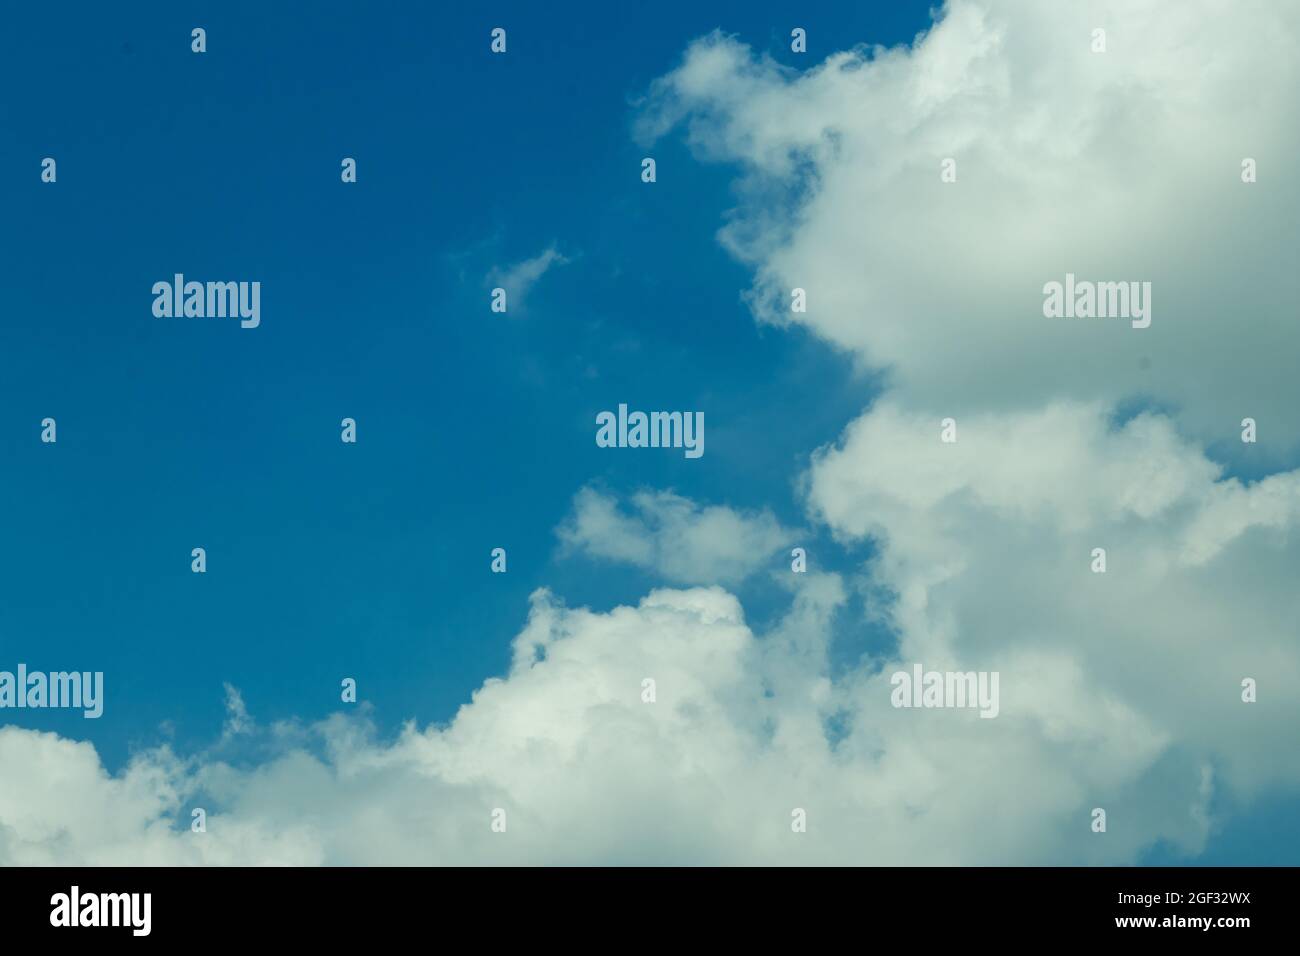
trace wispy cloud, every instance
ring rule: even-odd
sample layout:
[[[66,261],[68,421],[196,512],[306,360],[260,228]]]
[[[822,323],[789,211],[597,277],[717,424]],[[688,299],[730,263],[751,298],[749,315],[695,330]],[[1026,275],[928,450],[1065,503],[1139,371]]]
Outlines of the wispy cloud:
[[[488,273],[486,281],[489,286],[505,289],[508,299],[508,314],[519,314],[525,311],[529,293],[539,280],[553,267],[567,264],[570,260],[562,255],[553,244],[538,255],[504,267],[495,265]]]

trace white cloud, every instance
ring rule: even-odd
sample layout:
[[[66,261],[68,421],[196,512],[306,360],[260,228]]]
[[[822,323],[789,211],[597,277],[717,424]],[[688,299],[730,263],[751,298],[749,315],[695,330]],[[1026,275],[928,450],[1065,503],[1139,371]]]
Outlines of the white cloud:
[[[305,836],[305,828],[291,820],[275,828],[233,817],[218,839],[205,841],[206,834],[180,834],[175,827],[190,824],[188,797],[196,786],[195,771],[165,749],[138,756],[116,776],[107,775],[92,745],[71,741],[52,734],[5,726],[0,729],[0,762],[7,770],[0,778],[0,863],[7,865],[177,865],[202,863],[240,865],[320,862],[317,849]]]
[[[910,405],[943,415],[1013,408],[1057,398],[1088,400],[1154,394],[1182,409],[1182,426],[1202,438],[1235,440],[1239,419],[1251,415],[1269,427],[1263,449],[1280,454],[1300,435],[1300,387],[1292,365],[1300,340],[1294,230],[1300,195],[1291,167],[1300,145],[1300,6],[1256,0],[1227,4],[1205,0],[1114,0],[1060,4],[1029,0],[950,0],[939,23],[913,48],[836,53],[805,73],[781,67],[728,36],[715,35],[690,45],[681,66],[655,84],[641,131],[650,139],[683,122],[699,155],[741,165],[740,205],[719,235],[726,246],[756,269],[751,303],[760,320],[803,323],[869,366],[888,369],[894,393]],[[1152,281],[1153,325],[1140,331],[1122,320],[1044,318],[1042,286],[1069,271],[1084,279]],[[1261,173],[1253,186],[1239,180],[1243,157],[1256,158]],[[790,313],[791,288],[807,290],[807,314]],[[1107,52],[1091,53],[1091,33],[1098,26],[1107,30]],[[956,158],[958,182],[940,182],[940,162]]]
[[[852,424],[840,445],[818,454],[810,473],[809,506],[843,538],[873,537],[882,545],[871,583],[896,595],[893,611],[902,660],[959,661],[966,667],[1003,671],[1004,708],[1021,693],[1042,695],[1049,722],[1078,732],[1119,704],[1169,748],[1211,768],[1238,799],[1267,787],[1300,787],[1300,756],[1288,743],[1300,718],[1300,700],[1288,690],[1300,680],[1300,659],[1293,636],[1300,606],[1292,581],[1300,560],[1300,472],[1280,474],[1249,486],[1229,479],[1163,416],[1143,415],[1116,429],[1101,406],[1058,404],[1033,413],[976,415],[961,423],[956,444],[940,442],[938,421],[885,402]],[[1045,686],[1024,687],[1007,676],[1007,662],[1038,652],[1050,653],[1067,668],[1079,693],[1072,700]],[[1240,681],[1250,676],[1271,689],[1268,703],[1243,704]],[[1106,549],[1107,572],[1092,573],[1092,550]],[[1101,747],[1092,757],[1100,764],[1113,756]]]
[[[554,266],[567,264],[569,261],[553,245],[536,256],[505,267],[495,266],[488,272],[487,281],[490,286],[503,288],[507,294],[508,313],[521,313],[524,309],[528,294],[536,283]]]
[[[107,778],[89,746],[15,728],[0,731],[0,756],[11,771],[0,786],[0,857],[5,863],[116,862],[455,863],[969,861],[989,830],[972,825],[979,809],[992,810],[1015,793],[1007,749],[1044,747],[1032,722],[978,722],[948,713],[951,732],[935,735],[936,720],[888,720],[883,678],[855,707],[894,729],[887,751],[877,755],[876,731],[830,750],[820,720],[837,702],[817,667],[828,608],[815,587],[779,632],[759,642],[744,624],[736,599],[717,589],[653,592],[639,605],[601,614],[565,610],[540,592],[508,678],[487,682],[446,730],[409,728],[394,744],[376,743],[356,721],[337,718],[316,729],[327,745],[324,759],[295,748],[248,771],[217,764],[182,766],[164,752],[140,758],[118,778]],[[1056,776],[1020,807],[1021,819],[1035,811],[1058,815],[1062,793],[1086,802],[1085,771],[1062,763]],[[1106,769],[1111,782],[1130,780],[1153,745],[1119,717],[1093,728],[1094,741],[1115,734],[1130,763]],[[1007,844],[991,851],[999,859],[1044,854],[1040,833],[1007,820]],[[175,821],[188,819],[186,796],[203,789],[213,796],[206,833],[177,832]],[[810,833],[793,835],[788,824],[794,806],[809,811]],[[496,806],[508,810],[508,832],[492,834],[489,815]],[[658,681],[658,701],[641,703],[641,680],[649,675]],[[996,775],[980,764],[995,755],[1004,763]],[[765,698],[769,677],[781,692]]]
[[[776,569],[778,553],[798,543],[769,511],[741,512],[722,506],[703,506],[671,492],[642,491],[631,495],[632,514],[620,510],[617,498],[588,487],[576,494],[572,513],[556,531],[567,549],[582,552],[594,558],[622,562],[659,573],[668,583],[733,585],[763,568]]]

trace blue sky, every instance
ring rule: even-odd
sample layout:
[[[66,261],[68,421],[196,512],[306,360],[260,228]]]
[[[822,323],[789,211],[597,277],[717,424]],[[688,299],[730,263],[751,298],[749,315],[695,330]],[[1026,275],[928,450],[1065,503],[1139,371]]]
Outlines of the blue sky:
[[[624,600],[642,582],[555,559],[555,529],[579,486],[596,478],[621,491],[647,484],[746,506],[769,504],[796,519],[788,483],[794,460],[829,440],[873,388],[807,337],[757,329],[740,300],[748,276],[712,238],[730,200],[727,171],[692,162],[680,144],[665,144],[654,190],[639,182],[642,151],[631,137],[632,101],[680,57],[685,40],[724,24],[779,54],[790,5],[741,4],[625,19],[582,7],[560,14],[523,3],[478,9],[326,4],[304,18],[266,18],[257,5],[150,5],[64,17],[27,7],[5,37],[10,89],[32,74],[47,78],[31,96],[5,98],[8,231],[2,429],[11,507],[0,628],[12,650],[113,674],[117,707],[95,727],[54,712],[39,713],[30,725],[90,735],[114,765],[169,720],[182,746],[219,730],[225,679],[264,717],[319,716],[333,710],[339,674],[356,676],[381,721],[447,719],[485,677],[501,672],[531,589],[548,582],[575,602]],[[592,444],[594,413],[624,402],[705,410],[709,445],[705,460],[604,454]],[[154,319],[150,286],[179,270],[198,280],[247,277],[262,281],[266,320],[259,328]],[[542,278],[520,318],[489,313],[487,274],[555,246],[571,262]],[[800,20],[816,33],[847,32],[893,44],[926,24],[924,3]],[[35,153],[58,160],[57,191],[29,175]],[[487,34],[508,21],[511,56],[491,58]],[[47,414],[60,423],[57,448],[34,441]],[[509,551],[508,575],[487,574],[491,547]],[[358,159],[358,183],[345,189],[339,176],[342,157]],[[207,576],[190,574],[190,548],[208,549]],[[209,53],[191,54],[188,31],[203,24]],[[339,420],[358,420],[358,445],[340,443]]]
[[[630,604],[663,582],[654,572],[561,551],[555,530],[588,484],[620,497],[648,487],[743,510],[769,509],[825,569],[853,575],[873,549],[809,521],[797,482],[810,459],[881,393],[881,379],[808,329],[760,325],[742,298],[754,277],[716,238],[739,202],[736,163],[700,161],[680,135],[641,145],[632,129],[651,82],[678,65],[688,42],[719,28],[779,62],[802,69],[855,44],[905,45],[930,24],[929,3],[670,3],[615,16],[606,6],[322,4],[291,18],[252,3],[15,8],[0,41],[0,170],[4,207],[0,341],[0,456],[7,502],[0,562],[0,666],[105,671],[109,702],[98,722],[57,711],[8,712],[7,721],[94,743],[110,772],[159,742],[189,754],[210,745],[226,719],[223,682],[236,686],[257,721],[318,720],[338,710],[339,679],[354,676],[382,734],[451,718],[486,678],[504,675],[533,590],[546,585],[570,606]],[[593,444],[594,414],[619,405],[704,411],[707,455],[612,453]],[[179,272],[197,280],[260,280],[262,325],[153,317],[150,286]],[[1297,834],[1271,835],[1298,805],[1270,797],[1211,840],[1205,859],[1234,864],[1294,860]],[[890,643],[889,628],[865,620],[859,593],[835,615],[832,659],[845,666]],[[563,256],[505,317],[489,312],[489,275],[552,249]],[[758,630],[783,614],[786,597],[761,576],[734,587]],[[488,31],[507,27],[509,54],[490,56]],[[809,55],[790,53],[792,25],[808,29]],[[508,549],[509,573],[489,573],[491,548]],[[38,441],[43,417],[58,419],[57,445]],[[339,442],[341,418],[357,419],[358,444]],[[658,182],[640,182],[641,156],[657,158]],[[356,157],[358,183],[340,183],[341,158]],[[57,184],[38,179],[43,156],[58,159]],[[208,573],[190,573],[191,548],[207,549]],[[206,28],[208,52],[190,53],[191,27]],[[1159,848],[1149,862],[1182,859]]]

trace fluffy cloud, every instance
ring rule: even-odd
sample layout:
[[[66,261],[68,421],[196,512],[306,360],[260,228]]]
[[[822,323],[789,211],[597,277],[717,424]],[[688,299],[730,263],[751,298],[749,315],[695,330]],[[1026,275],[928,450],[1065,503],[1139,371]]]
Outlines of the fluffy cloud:
[[[319,853],[302,826],[290,819],[285,826],[270,827],[248,819],[231,818],[218,840],[202,840],[208,834],[183,836],[176,829],[190,824],[189,806],[183,801],[196,790],[195,770],[164,749],[139,756],[115,777],[107,774],[91,744],[68,740],[55,735],[6,726],[0,729],[0,762],[7,770],[0,778],[0,865],[182,865],[186,864],[257,865],[320,862]]]
[[[782,67],[729,36],[715,35],[692,44],[678,68],[655,84],[641,129],[650,140],[681,124],[699,156],[742,166],[741,202],[719,236],[755,273],[751,305],[766,322],[800,322],[873,367],[889,370],[891,386],[910,405],[945,415],[1013,408],[1057,398],[1081,400],[1155,394],[1182,411],[1182,427],[1207,440],[1235,439],[1237,424],[1246,415],[1267,423],[1267,443],[1279,453],[1300,436],[1300,388],[1293,373],[1298,293],[1294,235],[1300,192],[1290,167],[1300,150],[1300,6],[1257,0],[1235,3],[1116,0],[1047,5],[1037,0],[949,0],[938,23],[912,48],[839,52],[803,73]],[[1042,316],[1043,285],[1071,272],[1082,279],[1152,281],[1152,326],[1140,331],[1117,319],[1049,319]],[[1244,157],[1258,160],[1259,182],[1241,183]],[[792,288],[807,290],[807,313],[790,312]],[[957,182],[941,182],[940,163],[955,158]],[[1091,52],[1093,29],[1106,29],[1106,53]]]
[[[890,618],[900,633],[899,657],[942,668],[949,659],[966,668],[1002,670],[1003,706],[1014,721],[1021,694],[1043,695],[1041,718],[1071,734],[1086,734],[1090,722],[1110,719],[1122,703],[1136,727],[1166,743],[1166,752],[1204,768],[1239,800],[1271,787],[1300,787],[1300,757],[1289,743],[1300,717],[1300,700],[1290,691],[1300,679],[1294,629],[1300,606],[1292,581],[1300,560],[1300,472],[1283,473],[1248,486],[1222,473],[1163,416],[1145,414],[1117,427],[1101,406],[1058,404],[1033,413],[977,415],[962,422],[956,444],[941,443],[938,422],[887,401],[853,424],[838,447],[823,450],[814,463],[809,482],[809,505],[844,539],[876,538],[882,545],[870,579],[874,589],[892,594]],[[1070,674],[1078,693],[1067,697],[1007,670],[1010,662],[1045,651]],[[1240,682],[1250,676],[1269,692],[1253,705],[1242,703]],[[1152,798],[1186,806],[1190,797],[1161,788]],[[1093,572],[1093,548],[1105,548],[1106,573]],[[1114,755],[1101,747],[1091,757],[1100,764]],[[1184,773],[1185,792],[1197,775]]]
[[[688,499],[670,492],[641,491],[631,496],[631,514],[622,511],[615,497],[589,487],[581,490],[575,497],[573,511],[557,531],[567,550],[583,552],[595,558],[625,562],[660,574],[668,583],[733,585],[761,568],[772,566],[773,555],[790,544],[792,536],[768,511],[745,513],[723,506],[702,507]]]
[[[1195,842],[1200,828],[1172,813],[1134,824],[1151,766],[1162,751],[1162,735],[1116,701],[1080,725],[1061,715],[1088,711],[1083,676],[1053,653],[1028,652],[1015,666],[1039,678],[1004,717],[986,722],[970,712],[893,711],[886,674],[862,672],[838,688],[824,676],[828,624],[844,593],[834,578],[809,574],[777,630],[758,638],[746,625],[737,599],[717,588],[655,591],[636,606],[601,613],[567,609],[539,591],[506,678],[487,681],[447,727],[408,728],[393,742],[376,741],[362,719],[337,717],[311,730],[312,747],[286,734],[280,755],[243,769],[208,758],[181,762],[165,751],[141,755],[117,777],[108,777],[89,746],[13,727],[0,731],[0,758],[8,770],[0,784],[0,863],[66,862],[165,863],[845,863],[1047,861],[1056,855],[1121,860],[1154,834]],[[1103,842],[1086,840],[1086,810],[1102,795],[1115,811],[1135,805]],[[209,811],[207,833],[188,833],[188,808],[200,799]],[[791,832],[791,811],[807,811],[808,833]],[[506,833],[490,831],[492,809],[507,811]],[[657,700],[645,703],[642,681],[656,680]],[[832,716],[844,725],[839,736],[826,733]]]
[[[651,140],[682,124],[699,156],[741,166],[740,203],[719,238],[756,272],[750,301],[760,321],[799,322],[887,375],[888,397],[816,458],[806,483],[810,512],[846,542],[874,539],[879,551],[862,583],[899,635],[899,659],[934,667],[999,669],[1013,722],[1035,712],[1048,737],[1083,749],[1070,757],[1077,771],[1115,795],[1134,774],[1146,778],[1144,797],[1126,804],[1125,819],[1188,848],[1203,836],[1212,811],[1271,787],[1296,788],[1300,769],[1285,744],[1298,715],[1289,689],[1300,674],[1292,633],[1299,475],[1285,471],[1252,485],[1225,479],[1202,445],[1244,454],[1237,423],[1248,415],[1269,422],[1268,459],[1283,462],[1300,431],[1299,390],[1287,369],[1300,339],[1294,322],[1297,282],[1289,234],[1300,196],[1290,176],[1261,189],[1240,182],[1242,157],[1286,163],[1295,152],[1300,11],[1263,4],[1080,3],[1061,9],[1031,2],[952,0],[935,27],[911,49],[845,51],[800,74],[719,33],[691,45],[680,67],[655,84],[641,131]],[[1084,278],[1153,282],[1153,327],[1137,331],[1121,320],[1045,320],[1041,287],[1071,271]],[[1028,788],[1058,776],[1065,750],[1020,748],[999,740],[998,765]],[[1071,824],[1020,796],[1010,802],[1049,843]],[[1177,417],[1143,414],[1118,428],[1113,410],[1133,397],[1154,398]],[[1267,707],[1240,702],[1240,678],[1265,674],[1277,693]],[[1252,66],[1263,55],[1289,64],[1261,85]],[[1186,826],[1173,838],[1154,822],[1171,807]],[[939,419],[958,418],[960,443],[939,442]],[[1091,548],[1108,548],[1108,574],[1090,573]],[[808,313],[790,313],[790,289],[807,290]],[[941,182],[940,161],[957,159],[958,182]],[[1107,31],[1107,52],[1091,52],[1096,27]]]

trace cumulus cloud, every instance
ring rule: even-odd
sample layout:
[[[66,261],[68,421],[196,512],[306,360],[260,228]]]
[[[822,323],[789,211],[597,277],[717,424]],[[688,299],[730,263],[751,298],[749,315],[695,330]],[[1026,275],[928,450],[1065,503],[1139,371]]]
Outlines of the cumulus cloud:
[[[598,559],[618,561],[658,573],[667,583],[733,585],[764,567],[772,568],[775,554],[790,545],[793,536],[769,511],[743,512],[723,506],[703,506],[669,491],[640,491],[630,497],[630,513],[622,509],[615,497],[587,486],[575,496],[573,511],[556,532],[567,549]]]
[[[164,748],[137,756],[123,771],[110,777],[92,745],[13,726],[0,728],[0,762],[7,770],[0,778],[0,865],[182,865],[186,864],[255,865],[321,862],[315,847],[304,835],[306,829],[290,819],[272,828],[248,819],[229,818],[229,828],[217,840],[203,840],[207,834],[182,834],[178,828],[190,826],[189,802],[197,786],[195,769]]]
[[[1292,583],[1300,556],[1300,471],[1280,474],[1250,485],[1229,478],[1163,416],[1146,413],[1118,427],[1103,406],[1059,403],[1033,413],[976,415],[963,422],[953,445],[939,441],[939,422],[886,401],[851,425],[840,444],[819,453],[810,472],[809,506],[845,539],[875,538],[882,546],[871,569],[873,585],[894,595],[890,616],[900,636],[900,660],[973,662],[977,669],[1003,670],[1004,704],[1023,693],[1056,693],[1006,675],[1006,662],[1046,651],[1069,670],[1079,695],[1047,705],[1061,728],[1080,733],[1121,703],[1146,731],[1242,799],[1265,788],[1300,786],[1300,756],[1288,742],[1300,717],[1300,700],[1288,690],[1300,679],[1300,658],[1293,636],[1300,605]],[[1243,704],[1241,681],[1248,676],[1271,688],[1268,703]],[[1093,572],[1095,548],[1105,548],[1106,571]],[[1114,755],[1102,747],[1092,757],[1100,764]],[[1181,785],[1188,788],[1200,772],[1184,772]],[[1161,790],[1158,799],[1179,799]]]
[[[871,367],[887,370],[893,390],[910,404],[941,414],[1018,408],[1029,402],[1157,395],[1182,411],[1182,427],[1206,440],[1231,439],[1245,415],[1268,423],[1270,446],[1280,452],[1300,436],[1300,386],[1291,371],[1297,343],[1294,223],[1300,210],[1300,188],[1289,168],[1300,142],[1300,6],[1255,0],[1238,3],[1111,0],[1049,5],[1031,0],[949,0],[933,28],[912,47],[841,51],[802,73],[779,65],[720,33],[691,44],[680,66],[654,85],[640,130],[650,140],[680,125],[700,157],[741,166],[740,203],[719,235],[725,245],[756,271],[750,301],[760,320],[801,323]],[[1048,319],[1042,314],[1043,286],[1072,272],[1082,279],[1152,281],[1152,326],[1140,330],[1116,319]],[[1241,163],[1248,156],[1258,162],[1259,182],[1241,182]],[[807,290],[807,313],[790,312],[793,288]],[[941,182],[941,162],[956,160],[957,182]],[[1091,52],[1095,28],[1106,30],[1106,52]]]
[[[1134,826],[1163,743],[1160,733],[1120,703],[1089,710],[1084,676],[1054,652],[1027,652],[1015,666],[1038,679],[1004,717],[987,722],[968,712],[901,712],[890,709],[886,674],[861,672],[839,688],[825,677],[828,624],[845,593],[833,577],[810,574],[778,628],[760,637],[749,630],[737,599],[718,588],[654,591],[638,604],[600,613],[566,607],[539,591],[506,678],[487,681],[446,728],[409,726],[395,741],[378,741],[362,719],[338,716],[312,729],[318,746],[288,745],[280,755],[247,768],[200,760],[181,762],[164,750],[142,755],[117,777],[106,775],[91,746],[13,727],[0,731],[0,758],[9,771],[0,782],[0,863],[167,863],[867,863],[1045,861],[1062,852],[1093,859],[1122,859],[1154,834],[1195,843],[1201,825],[1168,812]],[[1105,841],[1088,842],[1081,821],[1099,793],[1117,810],[1134,805]],[[201,792],[208,805],[207,833],[188,832],[189,808]],[[794,809],[808,813],[808,833],[791,831]],[[491,831],[492,811],[506,810],[506,833]],[[848,729],[832,739],[826,722],[837,714]],[[646,703],[645,679],[655,680],[655,700]],[[1085,725],[1069,716],[1088,712]]]
[[[1162,803],[1190,822],[1173,841],[1190,848],[1204,837],[1216,798],[1225,806],[1269,787],[1296,788],[1298,767],[1285,742],[1298,713],[1286,691],[1266,708],[1241,703],[1240,679],[1271,673],[1279,690],[1292,686],[1300,666],[1291,634],[1299,474],[1285,471],[1249,486],[1224,477],[1203,446],[1255,451],[1237,441],[1240,418],[1260,412],[1272,430],[1267,458],[1283,462],[1300,429],[1290,358],[1300,341],[1293,315],[1298,288],[1287,224],[1295,219],[1298,192],[1290,177],[1258,192],[1240,180],[1242,158],[1294,156],[1300,14],[1265,4],[1084,3],[1049,9],[1037,3],[951,0],[934,28],[911,48],[844,51],[803,73],[780,66],[721,33],[692,44],[679,67],[654,85],[641,131],[651,140],[681,125],[699,157],[740,165],[739,202],[719,239],[756,272],[749,300],[760,321],[802,323],[867,366],[887,371],[887,397],[817,456],[805,482],[810,513],[845,541],[874,540],[879,548],[863,582],[899,635],[899,662],[1002,671],[1005,693],[1036,704],[1048,738],[1084,748],[1083,771],[1110,793],[1131,773],[1145,777],[1149,797],[1127,803],[1126,816],[1156,842]],[[1065,275],[1154,283],[1153,327],[1141,331],[1119,320],[1049,320],[1042,316],[1042,286]],[[1058,774],[1062,750],[1017,748],[1003,739],[992,752],[1027,787]],[[1069,822],[1017,798],[1009,802],[1050,843]],[[1135,397],[1154,398],[1177,417],[1146,413],[1116,427],[1116,408]],[[1261,56],[1283,55],[1289,66],[1260,84],[1251,65]],[[958,418],[959,442],[939,442],[940,417]],[[1109,572],[1091,574],[1092,548],[1107,548]],[[790,312],[791,289],[807,290],[808,313]],[[941,161],[956,159],[957,183],[940,180]],[[1107,52],[1091,52],[1095,28],[1107,31]],[[883,752],[898,756],[898,740],[884,738]]]

